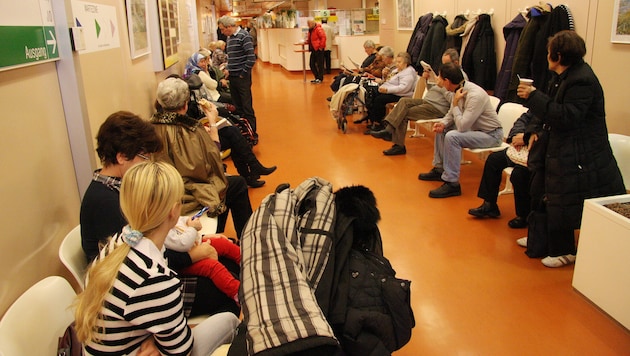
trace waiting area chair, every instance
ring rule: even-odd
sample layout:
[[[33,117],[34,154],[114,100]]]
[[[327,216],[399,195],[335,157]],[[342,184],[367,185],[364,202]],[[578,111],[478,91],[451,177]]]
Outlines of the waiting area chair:
[[[63,240],[59,248],[59,257],[62,263],[71,273],[81,288],[82,291],[85,287],[85,275],[88,264],[81,243],[81,232],[80,225],[78,225],[70,231]]]
[[[38,355],[57,355],[58,338],[64,334],[65,330],[74,319],[74,313],[71,307],[76,295],[72,287],[64,278],[57,276],[51,276],[40,281],[24,292],[8,309],[0,322],[0,355],[7,356]]]

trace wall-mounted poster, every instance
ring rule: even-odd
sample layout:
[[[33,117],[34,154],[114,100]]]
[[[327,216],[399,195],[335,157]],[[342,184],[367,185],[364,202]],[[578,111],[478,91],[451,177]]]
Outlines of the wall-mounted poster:
[[[397,24],[398,30],[414,30],[414,25],[413,21],[414,17],[413,12],[413,0],[397,0]]]
[[[352,17],[351,26],[352,34],[355,35],[362,35],[365,33],[366,25],[366,20],[365,11],[361,10],[353,10],[351,16]]]
[[[150,53],[150,46],[148,33],[146,0],[126,0],[128,26],[130,46],[131,58],[135,59]]]
[[[611,38],[611,42],[616,43],[630,43],[630,0],[615,0],[613,19],[612,31]]]
[[[158,0],[158,9],[162,48],[164,64],[164,68],[167,68],[174,64],[178,61],[178,56],[179,30],[178,4],[177,0]]]

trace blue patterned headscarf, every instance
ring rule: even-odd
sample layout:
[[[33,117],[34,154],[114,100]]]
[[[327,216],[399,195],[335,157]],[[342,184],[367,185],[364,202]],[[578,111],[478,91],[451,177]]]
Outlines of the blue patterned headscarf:
[[[199,61],[206,57],[202,54],[198,52],[196,52],[189,58],[187,62],[185,67],[184,78],[186,78],[192,74],[196,74],[200,71],[206,71],[206,69],[201,68],[199,65]]]

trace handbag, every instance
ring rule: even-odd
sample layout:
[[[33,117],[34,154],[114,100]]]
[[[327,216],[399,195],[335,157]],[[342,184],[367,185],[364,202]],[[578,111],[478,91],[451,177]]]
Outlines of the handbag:
[[[66,329],[62,337],[59,337],[58,344],[58,349],[57,356],[83,356],[83,346],[80,341],[79,342],[74,325],[74,320]]]
[[[549,255],[548,250],[548,243],[547,222],[548,218],[546,210],[532,210],[527,218],[528,223],[527,246],[525,253],[529,258],[541,258]]]
[[[528,157],[529,151],[527,146],[521,146],[519,150],[515,146],[511,145],[506,149],[506,154],[509,159],[516,164],[527,167]]]

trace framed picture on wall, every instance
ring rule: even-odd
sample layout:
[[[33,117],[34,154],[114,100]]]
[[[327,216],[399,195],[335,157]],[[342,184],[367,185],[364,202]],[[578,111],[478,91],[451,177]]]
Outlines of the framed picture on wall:
[[[147,7],[146,0],[126,0],[128,27],[130,46],[131,58],[135,59],[150,53],[150,45],[148,33],[147,18]]]
[[[623,43],[630,44],[630,0],[615,0],[612,27],[611,42],[616,43]]]
[[[414,30],[414,25],[413,21],[414,17],[413,12],[413,0],[397,0],[397,26],[398,30]]]

